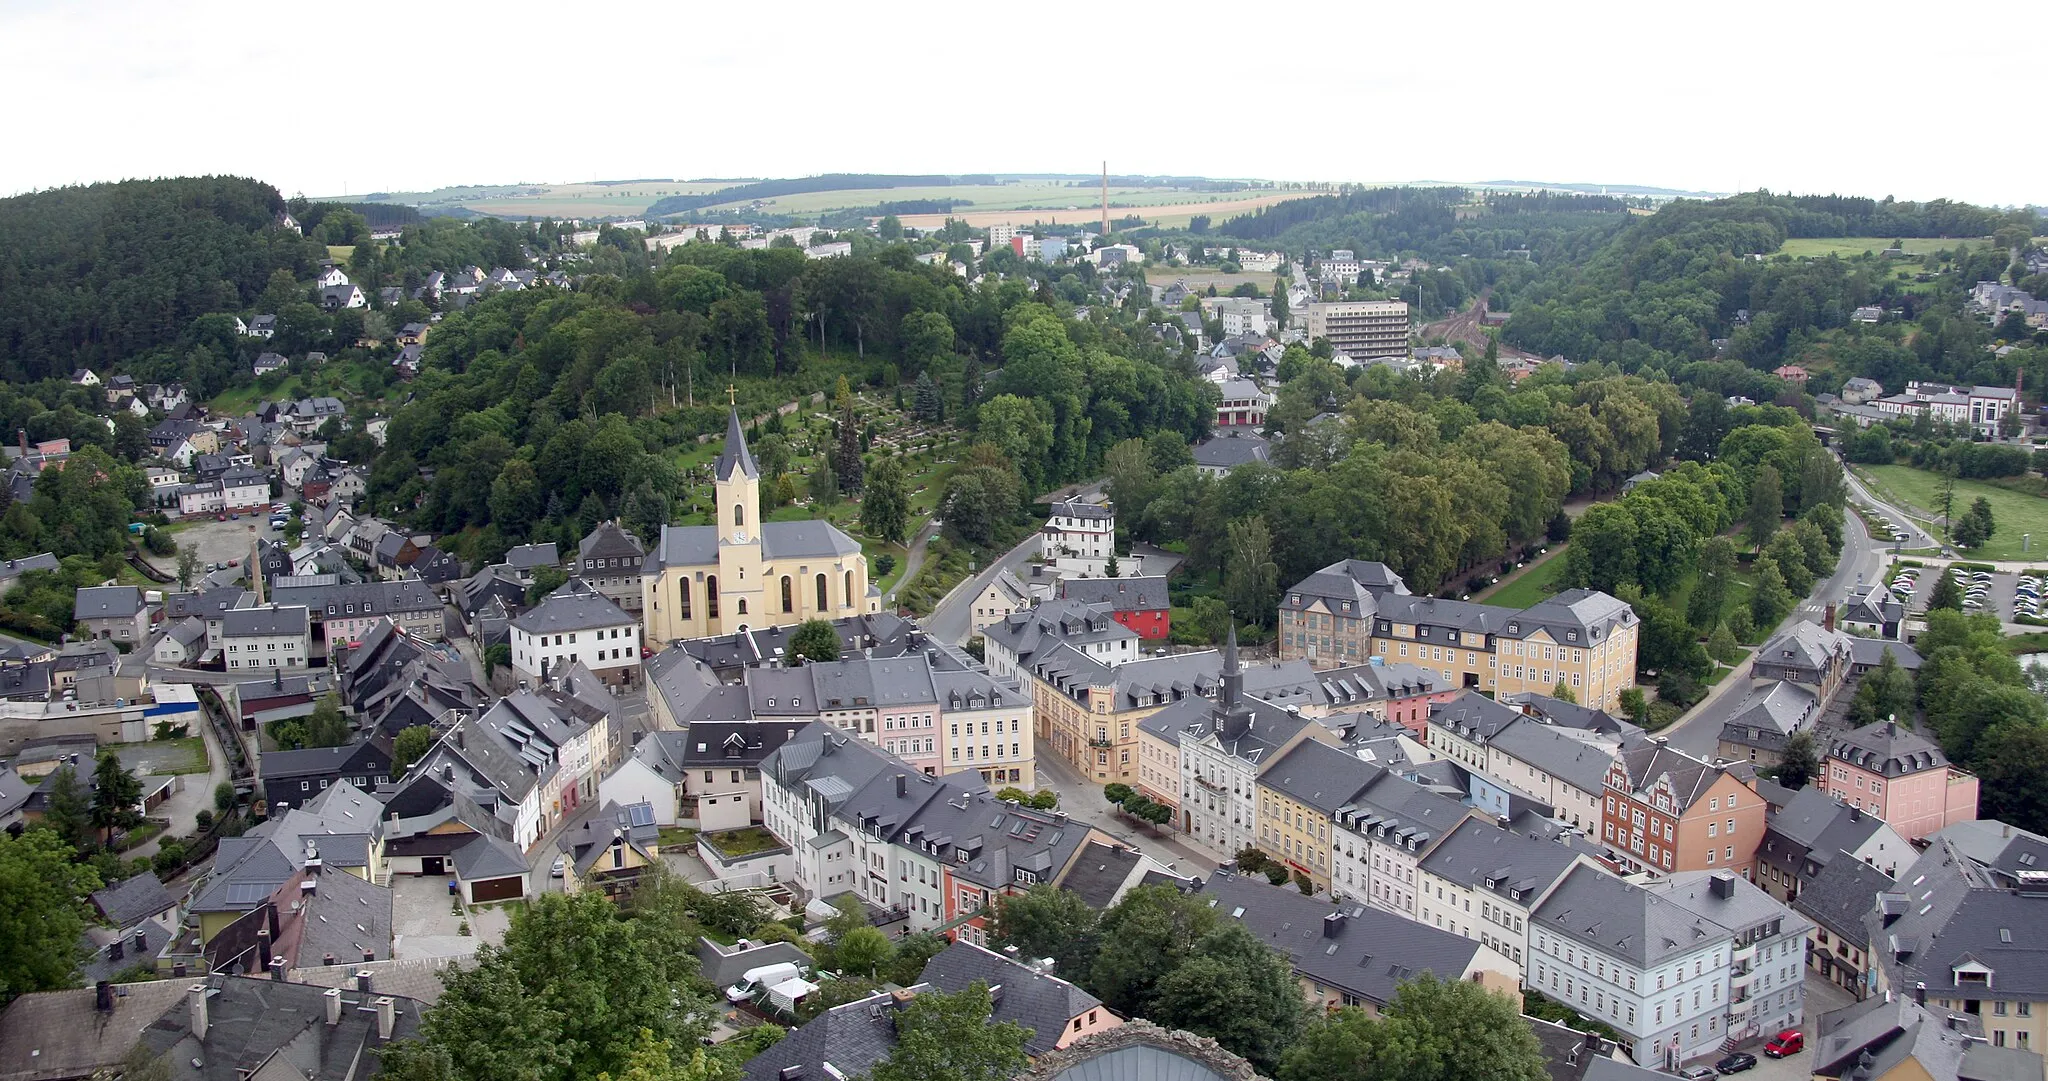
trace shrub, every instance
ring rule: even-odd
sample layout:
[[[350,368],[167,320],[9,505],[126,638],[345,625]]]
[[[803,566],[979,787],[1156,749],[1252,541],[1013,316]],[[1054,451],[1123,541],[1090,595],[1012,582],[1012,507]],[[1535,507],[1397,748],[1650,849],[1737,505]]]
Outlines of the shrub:
[[[1264,872],[1270,883],[1275,886],[1282,885],[1288,882],[1291,876],[1290,870],[1283,865],[1275,863],[1266,867]]]
[[[225,812],[234,808],[237,802],[236,790],[231,782],[223,781],[216,785],[214,792],[214,806],[217,812]]]

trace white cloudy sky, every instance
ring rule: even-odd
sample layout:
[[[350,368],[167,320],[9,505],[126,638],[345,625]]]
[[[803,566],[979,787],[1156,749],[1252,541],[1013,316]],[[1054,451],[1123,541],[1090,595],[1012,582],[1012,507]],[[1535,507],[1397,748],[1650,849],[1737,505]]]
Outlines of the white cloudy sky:
[[[2021,39],[1960,8],[1783,0],[1771,3],[1367,3],[897,2],[471,2],[356,0],[346,4],[108,0],[0,0],[0,39],[11,75],[0,193],[133,176],[234,172],[307,195],[422,189],[456,183],[557,182],[645,177],[790,176],[824,172],[1092,172],[1104,158],[1115,172],[1341,181],[1512,179],[1637,184],[1716,191],[1769,188],[2003,203],[2048,202],[2040,180],[2048,153],[2021,122],[2029,110],[1979,107],[2009,92],[2029,102]]]

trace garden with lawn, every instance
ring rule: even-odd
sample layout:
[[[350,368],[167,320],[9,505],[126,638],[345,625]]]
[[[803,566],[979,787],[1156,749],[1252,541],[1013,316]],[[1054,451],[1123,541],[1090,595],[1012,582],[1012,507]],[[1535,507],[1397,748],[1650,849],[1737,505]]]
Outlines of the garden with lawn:
[[[1978,498],[1986,499],[1992,509],[1995,531],[1984,545],[1970,550],[1972,555],[1991,560],[2026,560],[2039,558],[2044,544],[2048,544],[2048,499],[2017,488],[2037,481],[2021,479],[2003,483],[1956,478],[1951,502],[1952,514],[1959,519]],[[1945,479],[1941,474],[1901,464],[1854,467],[1876,495],[1917,520],[1931,532],[1940,537],[1939,520],[1942,487]],[[2023,552],[2022,536],[2031,534],[2033,543]]]

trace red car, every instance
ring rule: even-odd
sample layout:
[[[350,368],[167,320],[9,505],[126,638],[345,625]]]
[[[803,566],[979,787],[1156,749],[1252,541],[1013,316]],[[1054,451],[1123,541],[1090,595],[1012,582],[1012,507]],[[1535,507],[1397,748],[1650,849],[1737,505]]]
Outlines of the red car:
[[[1763,1052],[1767,1057],[1780,1058],[1803,1051],[1804,1040],[1803,1035],[1798,1029],[1788,1029],[1779,1033],[1764,1046]]]

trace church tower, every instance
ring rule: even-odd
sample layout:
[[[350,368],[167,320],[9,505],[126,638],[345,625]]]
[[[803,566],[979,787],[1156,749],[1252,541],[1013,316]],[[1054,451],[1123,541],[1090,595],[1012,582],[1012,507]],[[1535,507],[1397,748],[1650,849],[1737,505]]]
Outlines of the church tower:
[[[715,574],[706,573],[704,584],[706,628],[709,633],[727,633],[773,621],[763,604],[764,548],[759,491],[761,473],[747,446],[736,408],[730,412],[727,439],[715,467],[717,566]]]

